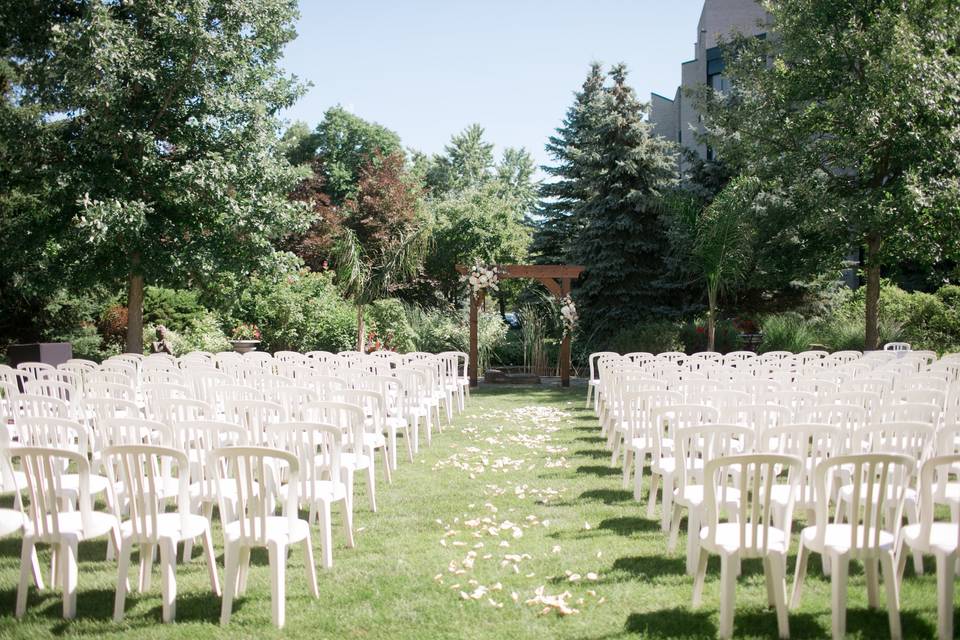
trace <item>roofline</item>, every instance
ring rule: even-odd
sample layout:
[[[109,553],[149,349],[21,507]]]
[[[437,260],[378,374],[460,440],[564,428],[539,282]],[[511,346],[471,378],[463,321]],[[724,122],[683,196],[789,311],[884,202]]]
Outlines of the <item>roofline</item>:
[[[662,99],[670,102],[674,102],[676,100],[669,98],[668,98],[656,92],[651,92],[651,95]]]

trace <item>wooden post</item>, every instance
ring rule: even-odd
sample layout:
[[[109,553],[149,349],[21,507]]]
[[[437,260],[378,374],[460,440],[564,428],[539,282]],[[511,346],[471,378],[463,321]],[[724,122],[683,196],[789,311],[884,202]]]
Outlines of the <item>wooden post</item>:
[[[470,340],[469,363],[469,377],[471,387],[478,387],[478,308],[483,299],[485,291],[481,291],[475,295],[471,291],[470,298],[470,315],[469,320]]]
[[[571,349],[571,338],[570,334],[565,332],[562,341],[560,351],[560,365],[561,387],[570,387]],[[571,286],[570,278],[562,278],[561,283],[561,289],[562,297],[569,295]]]

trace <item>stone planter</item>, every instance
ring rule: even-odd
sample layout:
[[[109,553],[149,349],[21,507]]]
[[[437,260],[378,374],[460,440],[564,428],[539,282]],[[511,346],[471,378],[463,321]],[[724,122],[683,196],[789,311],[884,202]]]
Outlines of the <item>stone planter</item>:
[[[256,350],[260,340],[231,340],[230,342],[235,352],[243,354]]]

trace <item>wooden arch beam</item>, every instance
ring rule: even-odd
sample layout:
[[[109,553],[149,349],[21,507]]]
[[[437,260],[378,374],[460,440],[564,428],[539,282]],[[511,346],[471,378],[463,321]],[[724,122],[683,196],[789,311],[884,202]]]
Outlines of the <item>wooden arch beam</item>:
[[[570,294],[572,281],[578,278],[584,270],[583,266],[565,265],[497,265],[501,280],[520,278],[534,279],[542,283],[558,299]],[[469,370],[470,384],[474,387],[478,385],[478,308],[486,292],[481,292],[477,295],[470,294],[470,337]],[[567,388],[570,384],[570,361],[571,347],[569,335],[564,335],[561,345],[560,360],[561,385]],[[462,275],[466,275],[471,271],[471,267],[464,265],[456,265],[456,271]]]

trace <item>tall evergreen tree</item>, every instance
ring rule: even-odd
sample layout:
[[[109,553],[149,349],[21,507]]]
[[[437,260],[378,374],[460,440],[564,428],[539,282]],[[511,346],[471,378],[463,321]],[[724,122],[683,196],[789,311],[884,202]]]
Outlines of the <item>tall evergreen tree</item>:
[[[671,287],[665,282],[667,238],[658,213],[662,190],[675,182],[675,162],[671,143],[653,135],[650,124],[644,120],[646,108],[627,84],[627,69],[620,63],[608,72],[613,85],[604,89],[597,119],[588,126],[596,132],[587,132],[588,150],[575,160],[581,198],[572,209],[573,220],[582,228],[573,240],[570,252],[572,258],[586,269],[576,296],[584,329],[589,333],[615,329],[647,317],[672,312],[669,296]]]
[[[582,181],[582,169],[595,148],[591,136],[595,135],[595,126],[604,91],[604,74],[600,63],[593,63],[580,91],[575,94],[574,104],[570,107],[562,124],[549,139],[546,150],[556,164],[540,167],[550,178],[541,185],[539,194],[541,202],[537,212],[536,229],[531,250],[535,261],[542,264],[555,264],[569,261],[571,243],[576,235],[577,224],[573,214],[576,206],[587,198],[586,183]]]

